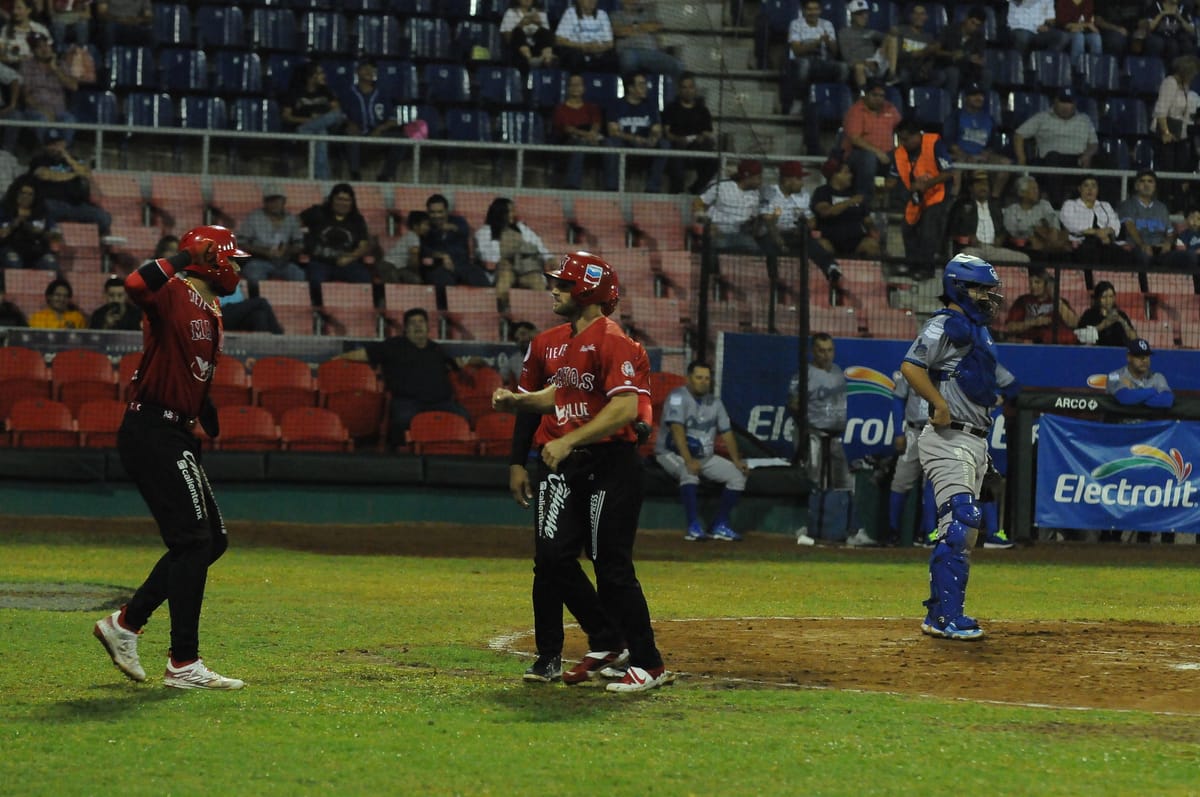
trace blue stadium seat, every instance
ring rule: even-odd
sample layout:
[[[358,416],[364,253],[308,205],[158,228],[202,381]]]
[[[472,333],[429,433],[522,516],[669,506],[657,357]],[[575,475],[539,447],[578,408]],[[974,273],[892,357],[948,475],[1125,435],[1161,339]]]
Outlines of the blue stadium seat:
[[[472,109],[455,108],[447,111],[445,117],[446,137],[451,140],[464,141],[489,142],[493,140],[491,116],[486,112]]]
[[[210,5],[203,5],[198,8],[195,16],[196,28],[196,43],[198,47],[206,48],[215,47],[226,47],[241,48],[245,46],[245,21],[242,9],[238,6]]]
[[[1050,103],[1046,96],[1037,92],[1014,91],[1009,95],[1003,121],[1004,126],[1011,129],[1015,129],[1031,116],[1050,107]]]
[[[990,73],[996,86],[1000,88],[1013,88],[1025,86],[1024,64],[1021,53],[1017,50],[993,49],[989,48],[985,52],[985,67]]]
[[[306,51],[323,54],[343,54],[349,52],[349,30],[346,18],[340,13],[324,11],[313,11],[303,14],[300,26],[302,46]]]
[[[163,90],[177,94],[188,92],[207,92],[209,88],[208,66],[206,53],[202,50],[168,48],[160,51],[158,61],[160,76],[160,84]]]
[[[1145,138],[1137,141],[1131,153],[1132,162],[1131,167],[1135,169],[1151,169],[1155,168],[1154,155],[1155,148],[1152,138]]]
[[[815,83],[810,86],[806,112],[811,111],[815,112],[819,122],[828,122],[832,121],[841,122],[853,101],[850,90],[846,84],[826,83]]]
[[[396,110],[396,119],[398,124],[404,125],[419,119],[426,122],[430,138],[442,138],[444,134],[444,125],[440,111],[432,105],[426,104],[422,105],[397,105]]]
[[[648,98],[661,113],[670,102],[675,98],[676,90],[674,79],[669,75],[646,74]]]
[[[508,0],[478,0],[475,13],[477,18],[498,22],[500,22],[509,5]]]
[[[454,35],[455,51],[469,57],[473,60],[487,61],[493,63],[502,62],[505,58],[505,52],[499,31],[498,24],[485,21],[465,20],[457,24]],[[486,50],[489,56],[485,59],[475,57],[476,53],[473,49],[477,47]]]
[[[133,92],[126,96],[124,104],[125,114],[125,123],[134,126],[157,127],[178,127],[175,103],[174,99],[167,93]]]
[[[409,43],[401,34],[401,29],[398,21],[394,16],[372,15],[365,14],[355,18],[353,25],[354,37],[358,54],[376,57],[403,57],[408,54],[402,49]]]
[[[572,0],[546,0],[544,7],[552,30],[556,30],[558,23],[566,9],[571,5]]]
[[[433,19],[416,17],[408,20],[407,33],[410,57],[416,60],[450,61],[451,34],[448,23],[443,19]]]
[[[158,45],[191,45],[193,40],[191,14],[188,5],[181,3],[152,3],[154,41]]]
[[[790,23],[800,15],[800,0],[763,0],[760,6],[759,14],[765,16],[768,29],[772,34],[780,34],[786,36]]]
[[[455,20],[470,19],[473,14],[473,10],[474,0],[440,0],[436,5],[436,13],[441,16],[450,20]]]
[[[1129,77],[1128,90],[1134,94],[1148,96],[1157,96],[1163,81],[1166,77],[1166,69],[1162,59],[1155,56],[1125,56],[1125,71]]]
[[[215,64],[213,88],[215,92],[224,95],[263,95],[263,81],[261,60],[257,52],[219,51],[215,55]]]
[[[107,76],[107,87],[116,90],[128,90],[157,84],[156,67],[152,48],[146,47],[118,46],[111,48],[104,58]]]
[[[351,92],[357,79],[357,63],[349,58],[326,58],[321,61],[326,75],[328,88],[339,98]]]
[[[250,45],[256,50],[263,50],[297,52],[298,36],[295,17],[288,8],[256,8],[251,12],[250,29]]]
[[[1088,116],[1092,121],[1094,127],[1099,128],[1101,119],[1100,107],[1097,101],[1094,97],[1081,95],[1077,97],[1075,105],[1078,112]]]
[[[532,144],[545,144],[545,138],[544,121],[539,113],[528,111],[505,111],[499,117],[499,140],[509,143]]]
[[[821,4],[822,8],[821,17],[832,22],[835,28],[839,30],[849,24],[850,20],[845,0],[823,0]]]
[[[1068,87],[1072,85],[1072,72],[1070,58],[1068,54],[1045,50],[1035,50],[1030,53],[1030,64],[1033,74],[1033,79],[1040,88],[1045,89]]]
[[[1108,94],[1121,92],[1121,69],[1119,60],[1116,56],[1109,54],[1083,54],[1075,61],[1075,69],[1078,75],[1077,88],[1089,93],[1098,92]]]
[[[908,108],[907,103],[900,90],[897,86],[887,86],[885,89],[885,100],[890,103],[899,110],[902,116],[907,112]]]
[[[340,5],[334,0],[286,0],[286,5],[302,13],[308,11],[328,11]]]
[[[470,78],[465,66],[450,64],[426,64],[424,71],[425,95],[426,101],[435,105],[458,104],[470,102]]]
[[[525,95],[520,73],[515,67],[488,66],[477,69],[476,76],[480,90],[479,99],[485,104],[498,107],[508,107],[523,106],[525,102]]]
[[[419,76],[415,65],[408,61],[380,61],[378,65],[378,88],[387,97],[397,103],[411,103],[420,99],[420,91]]]
[[[287,93],[290,87],[293,73],[297,67],[307,63],[307,57],[299,54],[278,52],[267,55],[265,77],[266,93],[272,96],[281,96]]]
[[[601,108],[606,110],[619,99],[623,97],[623,85],[619,76],[611,73],[584,73],[582,76],[585,84],[584,95],[585,100],[598,104]]]
[[[349,13],[360,13],[377,14],[387,11],[387,4],[386,0],[342,0],[341,7],[344,12]]]
[[[217,97],[201,96],[187,96],[180,99],[178,118],[182,127],[192,129],[219,130],[228,130],[226,105],[224,100]]]
[[[950,103],[945,91],[940,88],[923,86],[917,86],[909,89],[909,99],[908,104],[912,112],[913,118],[924,128],[941,130],[950,111]]]
[[[900,23],[900,10],[897,4],[888,0],[872,0],[869,5],[869,16],[868,27],[885,32],[889,31]],[[931,19],[934,15],[934,11],[927,6]],[[835,27],[840,29],[841,25],[835,21]],[[942,17],[944,25],[944,9],[942,9]]]
[[[1118,138],[1103,137],[1099,138],[1099,152],[1107,158],[1114,169],[1130,170],[1130,152],[1128,146],[1124,140]]]
[[[567,74],[561,70],[555,69],[536,68],[529,71],[528,86],[531,102],[534,108],[542,110],[552,109],[565,99],[566,93]]]
[[[118,104],[116,96],[112,91],[96,91],[82,90],[74,93],[71,99],[71,108],[80,123],[116,124],[118,120]]]
[[[276,100],[270,99],[244,97],[233,101],[230,120],[232,129],[244,132],[254,132],[273,133],[282,131],[280,109]]]
[[[1138,98],[1126,97],[1113,97],[1108,99],[1103,119],[1103,125],[1106,132],[1117,135],[1142,137],[1149,135],[1149,120],[1145,102]]]
[[[435,4],[436,0],[389,0],[388,5],[388,10],[393,13],[402,17],[406,17],[415,15],[420,16],[432,16],[436,13],[435,8]]]

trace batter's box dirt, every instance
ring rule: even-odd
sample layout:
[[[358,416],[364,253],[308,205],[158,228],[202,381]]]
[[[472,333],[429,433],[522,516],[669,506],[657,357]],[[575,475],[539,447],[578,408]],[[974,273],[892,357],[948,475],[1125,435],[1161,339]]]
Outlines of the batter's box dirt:
[[[40,582],[0,582],[0,608],[57,611],[99,611],[115,609],[128,600],[133,591],[128,587],[101,584]]]
[[[682,674],[676,686],[767,686],[864,690],[1062,708],[1117,709],[1200,715],[1200,637],[1193,628],[1160,624],[982,621],[988,635],[982,640],[964,643],[922,636],[917,619],[827,618],[730,618],[655,622],[656,639],[669,668]],[[583,650],[567,650],[564,658],[582,656]]]

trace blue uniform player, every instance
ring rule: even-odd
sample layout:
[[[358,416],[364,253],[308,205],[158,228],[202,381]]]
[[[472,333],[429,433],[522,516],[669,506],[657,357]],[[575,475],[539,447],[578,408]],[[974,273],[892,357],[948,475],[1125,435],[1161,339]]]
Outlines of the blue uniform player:
[[[933,484],[938,520],[936,543],[930,559],[930,596],[924,603],[928,611],[920,629],[927,635],[958,640],[979,640],[985,634],[974,619],[964,614],[965,594],[969,571],[969,557],[983,522],[979,498],[988,465],[987,437],[992,411],[1004,389],[1016,381],[998,362],[994,342],[986,326],[1001,306],[1000,279],[991,264],[975,256],[959,254],[947,264],[943,279],[943,308],[928,320],[905,356],[900,370],[914,391],[930,403],[930,420],[918,439],[919,462]]]

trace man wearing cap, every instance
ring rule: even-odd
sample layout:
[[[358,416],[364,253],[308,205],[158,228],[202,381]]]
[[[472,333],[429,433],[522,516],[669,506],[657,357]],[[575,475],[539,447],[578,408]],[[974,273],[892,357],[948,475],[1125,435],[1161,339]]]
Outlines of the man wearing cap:
[[[837,40],[843,59],[850,67],[852,72],[853,84],[859,90],[863,89],[869,78],[885,78],[889,70],[889,64],[882,47],[885,36],[884,32],[869,27],[869,4],[867,0],[851,0],[847,4],[847,10],[850,16],[850,24],[838,31]]]
[[[1150,358],[1153,353],[1148,341],[1140,337],[1129,342],[1127,348],[1127,365],[1107,376],[1106,392],[1122,405],[1131,406],[1140,405],[1155,408],[1170,408],[1175,400],[1164,375],[1151,370]]]
[[[238,229],[237,236],[242,248],[253,256],[242,267],[242,275],[253,285],[264,279],[276,279],[297,281],[305,279],[305,270],[295,261],[302,251],[304,234],[299,218],[285,209],[286,199],[283,190],[273,183],[266,183],[263,189],[263,206],[248,215]]]
[[[999,125],[997,121],[985,106],[986,91],[981,83],[973,82],[968,85],[964,91],[962,107],[947,117],[943,132],[943,136],[956,163],[963,164],[977,164],[981,163],[1011,165],[1012,160],[999,152],[996,143]],[[1010,175],[1006,172],[996,172],[992,187],[992,197],[998,199],[1002,197]]]
[[[78,83],[59,62],[49,37],[38,32],[31,32],[27,38],[33,56],[22,60],[19,70],[20,74],[23,111],[14,112],[12,118],[47,123],[63,122],[72,124],[78,120],[67,108],[67,92],[75,92],[79,87]],[[20,128],[9,128],[5,135],[5,147],[13,150]],[[73,142],[75,130],[63,127],[59,132],[69,146]],[[47,130],[39,127],[37,134],[40,143],[45,143]]]
[[[891,163],[894,132],[902,117],[896,106],[887,100],[883,81],[877,78],[867,79],[862,97],[850,106],[843,120],[843,151],[854,175],[853,192],[862,196],[866,209],[871,207],[875,189],[876,176],[886,175]]]
[[[772,262],[777,256],[784,254],[798,254],[810,239],[810,227],[808,222],[811,200],[810,193],[803,188],[804,169],[799,161],[788,161],[779,166],[779,182],[764,189],[760,211],[764,232],[759,239],[760,247],[767,253],[769,270],[774,280],[777,266]],[[821,245],[808,245],[808,255],[827,278],[832,286],[836,287],[841,274],[833,255]]]
[[[1133,194],[1125,199],[1117,209],[1123,229],[1124,241],[1138,264],[1142,266],[1162,265],[1182,270],[1188,269],[1192,261],[1187,252],[1175,250],[1176,231],[1170,220],[1170,213],[1165,203],[1156,198],[1157,180],[1155,171],[1143,168],[1135,177]]]
[[[1019,126],[1015,132],[1013,146],[1017,164],[1089,169],[1093,167],[1093,159],[1099,147],[1096,130],[1089,116],[1077,112],[1074,92],[1069,88],[1062,88],[1058,92],[1051,109],[1034,114]],[[1048,175],[1046,179],[1048,194],[1053,205],[1060,207],[1064,199],[1062,176]],[[1034,139],[1038,155],[1035,159],[1026,152],[1026,141]]]
[[[612,147],[646,149],[670,149],[669,143],[663,138],[660,112],[656,104],[648,98],[648,81],[644,73],[634,73],[625,77],[625,97],[615,104],[608,115],[606,146]],[[666,157],[652,157],[649,173],[646,178],[645,193],[659,193],[666,166]],[[604,155],[605,184],[606,190],[613,191],[618,189],[620,174],[620,157],[616,154]]]
[[[1002,211],[997,201],[991,198],[989,172],[977,171],[972,174],[969,190],[960,197],[951,210],[948,232],[956,254],[961,253],[975,256],[993,263],[1008,264],[1027,264],[1031,260],[1025,253],[1006,247],[1009,237],[1002,218]]]
[[[761,202],[760,191],[762,184],[762,164],[756,160],[746,159],[739,161],[737,170],[731,179],[721,180],[711,184],[693,202],[693,209],[697,222],[703,222],[707,219],[716,248],[720,251],[727,251],[760,254],[761,250],[754,236],[754,226]]]

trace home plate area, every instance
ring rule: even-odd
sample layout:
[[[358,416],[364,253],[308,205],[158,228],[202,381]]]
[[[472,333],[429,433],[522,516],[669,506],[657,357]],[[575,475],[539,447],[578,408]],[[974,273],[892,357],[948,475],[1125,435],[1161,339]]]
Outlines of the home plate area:
[[[930,638],[920,634],[919,618],[765,618],[714,618],[655,621],[656,640],[669,668],[681,674],[676,686],[698,688],[777,687],[861,690],[1024,705],[1042,705],[1060,708],[1136,710],[1200,716],[1200,635],[1194,627],[1129,622],[980,621],[988,635],[982,640],[966,642]],[[516,650],[532,648],[532,632],[506,638],[504,647]],[[569,646],[580,639],[577,628],[569,632],[564,662],[578,658],[585,651]]]

